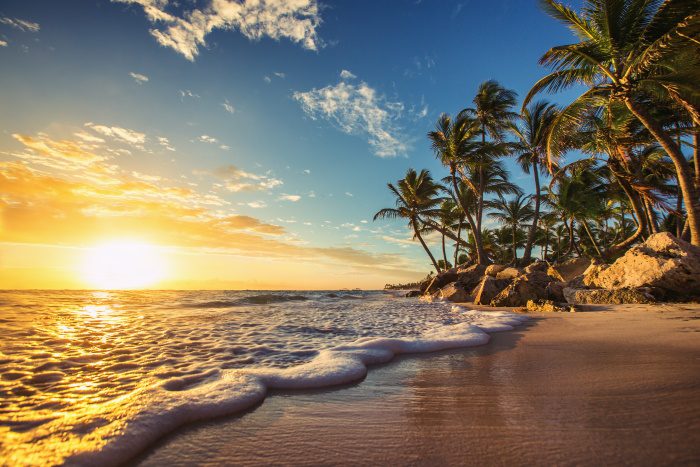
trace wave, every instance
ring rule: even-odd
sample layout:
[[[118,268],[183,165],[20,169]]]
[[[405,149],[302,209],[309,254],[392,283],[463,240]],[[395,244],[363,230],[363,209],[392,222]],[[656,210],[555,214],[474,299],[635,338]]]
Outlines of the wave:
[[[224,308],[235,307],[245,305],[260,305],[293,301],[303,301],[308,300],[308,297],[301,295],[289,295],[285,294],[281,295],[273,294],[263,294],[261,295],[253,295],[233,300],[217,300],[201,302],[183,304],[182,307],[187,308]]]
[[[125,462],[163,436],[185,424],[240,412],[261,403],[270,389],[309,389],[345,384],[360,380],[366,376],[369,366],[387,362],[399,354],[424,353],[483,345],[490,340],[489,332],[510,330],[529,318],[512,313],[467,311],[455,305],[452,311],[463,313],[469,318],[469,322],[439,326],[417,336],[397,338],[381,337],[363,337],[351,343],[320,351],[309,363],[287,368],[258,368],[227,370],[212,370],[182,378],[174,378],[115,400],[102,407],[99,416],[88,410],[48,422],[41,433],[59,433],[63,441],[58,445],[46,445],[38,449],[43,443],[50,443],[49,439],[38,437],[19,444],[23,447],[32,446],[31,451],[26,452],[21,448],[12,452],[7,460],[11,464],[34,463],[64,463],[72,465],[117,465]],[[50,457],[36,457],[38,452],[46,454],[51,451]]]

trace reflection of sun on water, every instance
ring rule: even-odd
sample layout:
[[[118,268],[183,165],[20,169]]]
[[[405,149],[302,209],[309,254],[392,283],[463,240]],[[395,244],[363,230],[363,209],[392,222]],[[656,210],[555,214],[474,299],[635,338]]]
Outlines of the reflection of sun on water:
[[[83,280],[92,286],[99,289],[121,289],[144,288],[152,285],[164,278],[165,270],[164,260],[155,247],[149,244],[137,243],[109,243],[87,250],[82,270]]]

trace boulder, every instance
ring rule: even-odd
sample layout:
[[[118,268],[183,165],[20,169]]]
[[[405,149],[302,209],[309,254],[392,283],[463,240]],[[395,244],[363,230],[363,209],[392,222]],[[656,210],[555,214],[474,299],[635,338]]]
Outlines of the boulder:
[[[507,267],[496,274],[496,279],[514,279],[519,276],[523,274],[523,269],[519,268],[511,267]]]
[[[506,266],[498,264],[492,264],[485,268],[484,275],[485,275],[493,277],[496,277],[497,274],[507,268],[506,267]]]
[[[700,248],[692,245],[666,232],[662,232],[651,236],[643,243],[630,249],[620,258],[608,267],[596,272],[595,276],[591,275],[589,282],[591,286],[609,289],[623,289],[645,287],[651,287],[663,290],[671,297],[678,298],[689,298],[695,296],[700,296]]]
[[[584,272],[582,275],[581,282],[583,286],[593,288],[597,288],[597,283],[599,275],[609,267],[608,265],[596,260],[593,260],[588,268]]]
[[[548,284],[554,281],[554,279],[541,271],[534,271],[534,272],[522,275],[516,278],[491,301],[491,306],[525,306],[528,300],[540,300],[548,298],[546,290]]]
[[[449,270],[442,272],[435,276],[432,280],[428,281],[424,281],[421,285],[421,293],[426,294],[433,293],[450,283],[455,282],[458,278],[456,269],[454,268]]]
[[[556,281],[552,281],[545,286],[545,297],[549,300],[557,302],[564,302],[565,300],[563,293],[563,290],[566,285],[566,282]]]
[[[649,289],[645,288],[617,289],[612,290],[608,289],[578,289],[567,287],[562,290],[567,303],[575,305],[582,304],[645,304],[657,302]]]
[[[560,306],[556,305],[553,301],[549,300],[540,300],[538,301],[528,300],[526,307],[526,311],[531,312],[570,312],[572,308],[567,308]]]
[[[537,271],[547,273],[549,268],[549,264],[544,261],[539,261],[539,260],[532,263],[525,267],[525,270],[524,268],[525,273],[529,273]]]
[[[553,265],[553,267],[560,276],[562,281],[567,282],[584,273],[584,271],[591,265],[591,259],[586,257],[579,257]]]
[[[462,284],[458,282],[454,282],[447,285],[443,287],[435,294],[437,298],[453,302],[466,302],[471,301],[472,298]]]
[[[510,280],[500,280],[490,276],[484,276],[478,286],[473,290],[474,304],[481,305],[488,305],[502,290],[508,286]]]
[[[465,289],[470,290],[479,284],[487,267],[488,266],[475,264],[466,268],[461,268],[456,271],[457,277],[456,281],[463,285]]]
[[[410,290],[412,291],[408,291],[405,295],[405,297],[411,298],[418,297],[422,295],[420,291],[418,290]]]

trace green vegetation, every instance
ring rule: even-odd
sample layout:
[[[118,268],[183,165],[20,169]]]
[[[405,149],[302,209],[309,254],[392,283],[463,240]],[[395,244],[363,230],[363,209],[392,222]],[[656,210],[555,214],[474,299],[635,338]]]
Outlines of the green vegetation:
[[[539,61],[552,72],[536,82],[523,101],[520,113],[516,112],[516,93],[491,80],[481,83],[470,106],[453,117],[443,113],[428,136],[436,156],[449,173],[439,184],[427,172],[410,169],[403,180],[388,186],[397,197],[397,207],[380,210],[374,218],[404,217],[438,272],[464,262],[529,263],[537,246],[541,259],[562,260],[577,254],[611,259],[651,234],[666,230],[700,247],[700,9],[696,0],[586,0],[579,12],[552,0],[542,1],[543,10],[572,30],[579,42],[550,48]],[[522,170],[533,177],[535,192],[527,196],[512,182],[502,164],[505,157],[515,157]],[[531,102],[539,93],[554,93],[574,87],[583,91],[577,99],[561,108],[544,100]],[[441,260],[437,261],[422,236],[435,233],[441,236]],[[485,215],[501,227],[489,229],[484,226]],[[445,245],[453,241],[454,253],[449,255]],[[580,155],[576,161],[566,162],[572,155]]]

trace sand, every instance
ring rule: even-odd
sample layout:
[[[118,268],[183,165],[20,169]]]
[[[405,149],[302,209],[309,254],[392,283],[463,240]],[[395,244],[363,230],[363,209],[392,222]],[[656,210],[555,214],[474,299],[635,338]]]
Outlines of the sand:
[[[613,464],[644,465],[695,465],[700,464],[700,305],[635,305],[589,308],[610,311],[534,314],[531,324],[515,331],[496,334],[488,345],[461,351],[400,358],[389,364],[373,368],[364,382],[336,389],[272,394],[258,408],[243,414],[187,427],[170,436],[133,462],[143,465],[235,464],[240,465],[335,465],[339,464],[406,465],[590,465]]]

